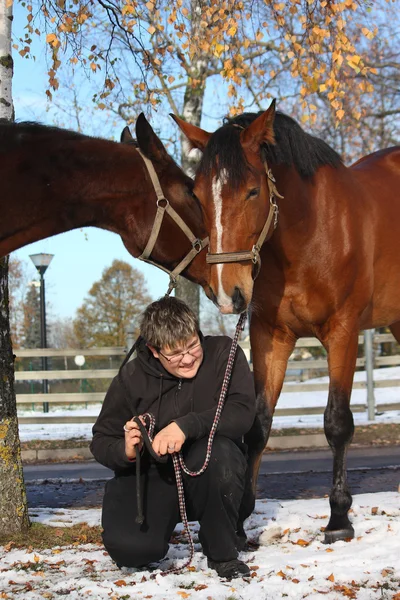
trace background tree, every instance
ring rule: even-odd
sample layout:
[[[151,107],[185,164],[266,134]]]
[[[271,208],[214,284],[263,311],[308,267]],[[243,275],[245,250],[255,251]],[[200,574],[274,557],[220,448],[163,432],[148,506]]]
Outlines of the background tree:
[[[8,257],[0,259],[0,434],[0,534],[10,534],[29,528],[29,522],[22,466],[14,385],[14,365],[10,334],[9,318],[8,271]],[[5,0],[0,0],[0,118],[13,119],[13,112],[11,88],[13,63],[11,55],[11,38],[12,4]]]
[[[120,346],[126,346],[126,338],[127,328],[133,326],[136,334],[138,333],[138,318],[145,308],[151,301],[143,275],[127,263],[120,260],[114,260],[111,266],[103,271],[101,279],[93,285],[82,305],[77,311],[77,316],[74,322],[74,331],[79,347]]]
[[[28,277],[25,263],[14,256],[11,256],[9,262],[9,299],[10,321],[10,329],[13,348],[19,348],[23,343],[23,334],[24,304]]]
[[[22,332],[23,346],[26,348],[41,348],[41,332],[40,309],[40,286],[35,284],[38,282],[31,282],[28,287],[28,291],[26,293],[25,301],[23,305],[23,321]]]

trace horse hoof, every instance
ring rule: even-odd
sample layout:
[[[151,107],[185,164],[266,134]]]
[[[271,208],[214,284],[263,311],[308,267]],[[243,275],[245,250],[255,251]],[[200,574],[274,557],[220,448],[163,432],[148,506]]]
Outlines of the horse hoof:
[[[352,526],[345,529],[335,530],[329,531],[331,530],[325,531],[324,544],[331,544],[337,541],[345,541],[354,538],[354,529]]]

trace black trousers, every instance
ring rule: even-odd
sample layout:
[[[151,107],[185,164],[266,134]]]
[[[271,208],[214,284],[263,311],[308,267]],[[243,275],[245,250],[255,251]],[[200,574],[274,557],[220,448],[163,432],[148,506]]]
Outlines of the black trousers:
[[[177,489],[171,460],[167,465],[151,464],[141,476],[144,506],[145,522],[141,525],[134,522],[137,514],[136,497],[136,478],[134,474],[120,475],[107,482],[103,504],[102,520],[104,545],[113,560],[120,566],[139,567],[161,560],[167,553],[171,535],[180,518]],[[237,531],[239,508],[243,497],[247,462],[242,450],[230,439],[217,435],[214,440],[209,466],[203,474],[197,477],[184,476],[186,508],[189,520],[200,521],[199,538],[205,555],[215,561],[227,561],[236,558],[238,542]],[[185,461],[189,469],[196,470],[202,466],[206,453],[207,439],[202,439],[184,446]]]

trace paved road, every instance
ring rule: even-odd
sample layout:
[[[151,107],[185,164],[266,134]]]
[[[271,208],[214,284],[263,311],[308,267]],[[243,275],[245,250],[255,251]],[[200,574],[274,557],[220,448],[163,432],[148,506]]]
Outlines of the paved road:
[[[25,481],[30,484],[26,487],[30,507],[79,507],[100,506],[105,481],[113,475],[111,471],[94,462],[80,463],[29,465],[24,467]],[[330,492],[332,461],[330,450],[314,450],[316,451],[267,453],[263,457],[260,473],[258,489],[258,497],[264,497],[286,499],[320,497]],[[348,470],[349,483],[353,494],[361,493],[397,490],[400,480],[400,446],[376,448],[354,448],[349,451]]]

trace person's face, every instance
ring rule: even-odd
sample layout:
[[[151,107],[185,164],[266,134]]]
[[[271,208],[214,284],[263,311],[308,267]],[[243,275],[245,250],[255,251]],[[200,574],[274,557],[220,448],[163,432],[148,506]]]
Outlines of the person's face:
[[[153,354],[161,363],[166,370],[174,376],[180,378],[193,378],[197,373],[203,359],[203,349],[198,335],[196,334],[188,342],[179,343],[172,349],[167,346],[158,351],[153,347],[148,345]]]

